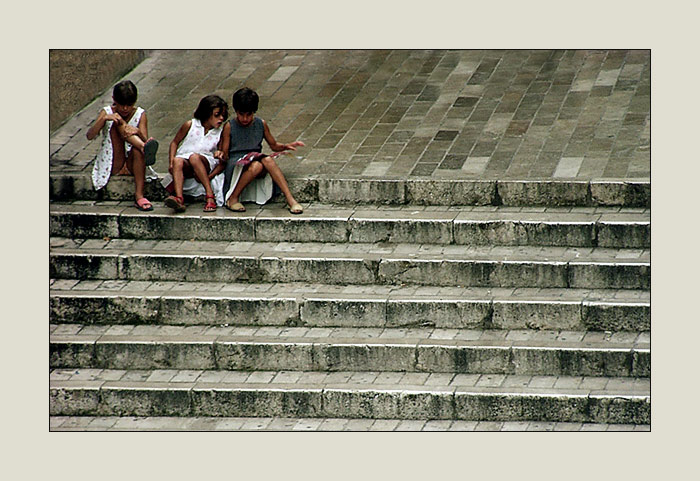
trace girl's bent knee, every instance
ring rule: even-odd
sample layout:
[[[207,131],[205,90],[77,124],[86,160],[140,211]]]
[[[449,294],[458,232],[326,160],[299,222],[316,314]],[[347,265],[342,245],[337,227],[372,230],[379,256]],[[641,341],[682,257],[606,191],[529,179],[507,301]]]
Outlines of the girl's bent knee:
[[[249,171],[254,174],[257,175],[261,173],[264,167],[263,166],[260,162],[256,161],[250,164],[248,168]]]
[[[276,166],[276,162],[275,161],[272,157],[268,156],[267,156],[262,159],[261,160],[262,164],[267,168],[269,166]]]

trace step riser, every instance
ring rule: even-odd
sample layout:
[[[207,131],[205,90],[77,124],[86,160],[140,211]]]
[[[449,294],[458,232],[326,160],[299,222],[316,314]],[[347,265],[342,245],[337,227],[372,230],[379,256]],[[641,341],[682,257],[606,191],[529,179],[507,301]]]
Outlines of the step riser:
[[[332,219],[286,219],[252,218],[181,217],[152,215],[69,214],[56,212],[50,215],[50,235],[69,238],[106,238],[176,240],[291,242],[375,243],[379,242],[458,245],[557,246],[621,248],[650,248],[650,223],[613,223],[609,222],[571,223],[503,221],[404,220]]]
[[[187,387],[175,385],[137,389],[120,387],[119,383],[110,383],[103,386],[83,389],[57,386],[50,388],[50,416],[94,415],[98,416],[204,416],[301,417],[367,418],[380,419],[445,419],[491,421],[530,421],[650,424],[650,405],[648,397],[573,396],[517,395],[465,392],[448,390],[441,392],[423,392],[332,389],[285,390],[277,389]]]
[[[650,207],[651,201],[650,182],[616,181],[510,181],[482,180],[422,180],[348,179],[291,179],[287,180],[298,202],[310,202],[403,205],[493,205],[516,206],[599,206]],[[113,177],[104,189],[96,192],[92,187],[90,177],[86,175],[51,174],[49,180],[50,199],[62,201],[73,200],[133,200],[133,179]],[[146,182],[145,195],[153,201],[161,201],[168,195],[158,182]]]
[[[602,264],[582,262],[557,263],[535,262],[455,260],[435,261],[389,259],[378,260],[360,259],[272,257],[198,257],[153,255],[104,255],[55,253],[50,254],[50,277],[74,279],[116,279],[149,281],[224,282],[306,282],[332,284],[352,283],[366,285],[372,284],[393,285],[401,284],[478,287],[508,287],[642,289],[650,289],[650,265],[641,263],[627,264]]]
[[[496,374],[627,377],[650,377],[650,352],[642,350],[582,349],[546,349],[531,347],[463,347],[401,345],[397,343],[338,345],[304,343],[189,342],[148,342],[138,343],[99,341],[63,341],[59,339],[50,342],[50,367],[57,368],[229,370],[352,371],[377,371],[436,372],[470,374]]]
[[[441,328],[578,330],[585,331],[650,331],[650,304],[613,304],[597,302],[571,303],[526,302],[493,300],[475,301],[360,300],[255,298],[212,298],[153,296],[136,297],[113,295],[101,297],[60,295],[52,294],[50,298],[50,322],[55,323],[186,325],[251,325],[329,327],[407,327],[420,325]]]

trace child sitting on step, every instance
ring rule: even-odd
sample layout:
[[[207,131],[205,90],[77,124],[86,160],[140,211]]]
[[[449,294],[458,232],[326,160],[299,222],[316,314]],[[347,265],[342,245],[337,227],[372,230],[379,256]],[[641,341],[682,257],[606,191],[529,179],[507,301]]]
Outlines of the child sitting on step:
[[[174,194],[166,198],[165,205],[180,213],[186,209],[184,201],[184,194],[194,197],[205,195],[204,212],[215,212],[218,206],[223,205],[223,175],[218,175],[225,170],[225,153],[220,147],[220,142],[223,124],[228,118],[228,105],[219,95],[210,95],[201,99],[192,119],[182,125],[171,142],[169,149],[169,174],[164,178],[163,184],[168,191]]]
[[[96,190],[103,188],[108,182],[111,175],[134,175],[136,208],[143,211],[153,211],[152,205],[144,196],[146,166],[154,165],[158,142],[148,136],[148,128],[146,112],[140,107],[135,107],[137,96],[137,88],[130,80],[119,82],[113,89],[113,103],[101,109],[95,122],[88,130],[86,135],[88,140],[92,140],[102,131],[103,141],[93,167],[92,176],[93,185]]]
[[[258,111],[259,96],[253,89],[243,88],[233,94],[232,103],[236,116],[225,125],[222,137],[222,149],[227,155],[227,160],[223,190],[226,208],[235,212],[242,212],[246,210],[241,202],[248,201],[264,204],[273,196],[273,180],[285,197],[288,209],[292,214],[300,214],[304,211],[291,193],[284,175],[274,159],[278,154],[266,155],[253,153],[262,153],[262,142],[264,138],[272,151],[278,153],[304,146],[304,142],[298,141],[287,144],[281,144],[275,140],[266,122],[254,114]]]

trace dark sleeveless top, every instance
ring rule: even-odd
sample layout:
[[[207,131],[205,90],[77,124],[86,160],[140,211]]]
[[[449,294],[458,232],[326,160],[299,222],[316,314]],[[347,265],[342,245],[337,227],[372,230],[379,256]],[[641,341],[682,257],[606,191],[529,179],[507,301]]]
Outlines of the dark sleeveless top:
[[[264,136],[264,128],[262,119],[255,117],[252,123],[248,127],[243,127],[239,125],[234,116],[230,121],[230,135],[229,158],[235,160],[250,152],[262,152],[262,143]]]

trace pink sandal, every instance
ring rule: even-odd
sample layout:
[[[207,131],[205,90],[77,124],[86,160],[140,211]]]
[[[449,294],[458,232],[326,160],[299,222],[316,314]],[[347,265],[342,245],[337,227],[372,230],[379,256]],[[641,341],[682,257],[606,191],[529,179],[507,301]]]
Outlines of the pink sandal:
[[[135,201],[135,206],[138,210],[143,211],[152,211],[153,207],[149,200],[144,197],[143,197]]]
[[[204,212],[212,212],[216,211],[217,207],[216,203],[215,202],[215,196],[211,195],[207,195],[205,196],[206,200],[206,203],[204,208]]]

